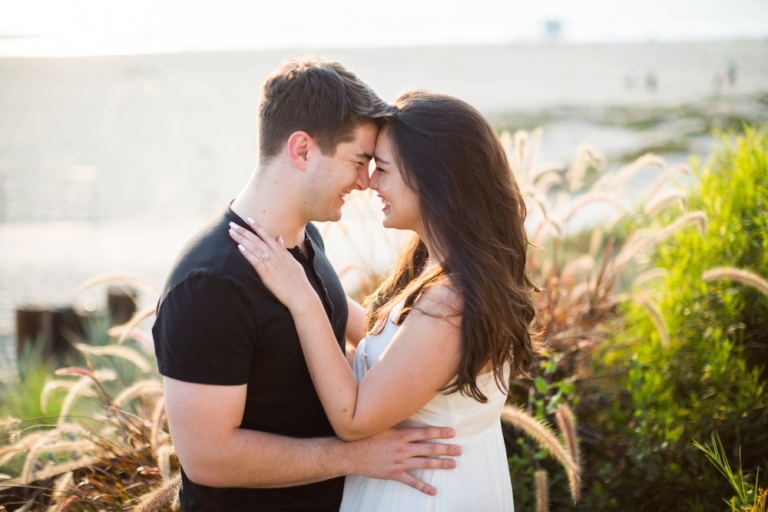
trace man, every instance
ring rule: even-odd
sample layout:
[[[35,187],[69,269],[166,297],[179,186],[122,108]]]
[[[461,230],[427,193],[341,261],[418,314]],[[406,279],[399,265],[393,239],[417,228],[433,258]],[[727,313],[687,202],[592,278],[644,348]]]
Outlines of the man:
[[[245,219],[252,218],[271,233],[282,233],[284,243],[298,260],[324,305],[342,351],[346,336],[358,341],[362,336],[363,313],[361,307],[348,299],[324,253],[323,241],[310,221],[338,221],[346,193],[368,187],[368,168],[380,124],[392,111],[363,81],[337,63],[310,59],[286,62],[264,82],[259,110],[260,160],[254,174],[230,208],[187,244],[171,273],[158,306],[157,320],[153,328],[159,370],[163,376],[170,431],[182,468],[181,504],[185,511],[271,510],[338,511],[345,474],[361,474],[376,478],[397,480],[429,493],[435,490],[406,472],[409,468],[454,468],[455,461],[438,456],[459,455],[458,446],[418,441],[452,437],[450,429],[394,429],[353,444],[337,440],[312,383],[290,313],[265,287],[228,235],[230,221],[250,229]]]

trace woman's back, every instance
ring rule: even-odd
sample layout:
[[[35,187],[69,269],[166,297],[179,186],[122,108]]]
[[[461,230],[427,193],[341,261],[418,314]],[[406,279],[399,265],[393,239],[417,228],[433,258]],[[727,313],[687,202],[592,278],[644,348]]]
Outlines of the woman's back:
[[[478,377],[478,386],[488,399],[485,404],[460,393],[438,394],[420,410],[397,426],[401,427],[440,426],[452,427],[457,434],[450,442],[462,446],[462,454],[457,460],[457,467],[452,470],[421,470],[413,472],[414,476],[437,488],[437,496],[429,496],[398,482],[371,479],[355,475],[347,476],[341,510],[395,512],[416,511],[455,512],[489,512],[513,510],[512,491],[499,417],[507,396],[498,389],[492,371]],[[398,315],[402,306],[398,305],[392,311],[386,325],[380,333],[366,337],[360,344],[356,354],[354,371],[359,382],[368,370],[379,359],[399,328],[392,320]]]

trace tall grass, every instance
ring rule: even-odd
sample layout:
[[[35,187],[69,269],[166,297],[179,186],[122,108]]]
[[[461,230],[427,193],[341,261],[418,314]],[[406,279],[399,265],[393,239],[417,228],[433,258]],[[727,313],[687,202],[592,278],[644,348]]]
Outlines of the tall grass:
[[[23,505],[25,510],[122,510],[135,507],[139,510],[157,510],[178,508],[174,499],[179,483],[179,465],[169,436],[160,379],[155,369],[154,357],[138,350],[139,344],[129,343],[135,330],[149,315],[141,313],[113,332],[110,345],[96,345],[79,340],[76,344],[83,365],[56,369],[40,365],[38,378],[46,383],[21,390],[26,381],[19,382],[17,391],[39,404],[40,413],[30,417],[10,418],[1,422],[5,438],[0,453],[0,466],[6,478],[0,481],[0,505],[10,508]],[[88,286],[107,283],[139,284],[151,291],[159,289],[152,282],[132,276],[114,275],[89,280]],[[38,360],[28,360],[26,364],[39,364]],[[29,396],[31,392],[38,392],[37,396]]]
[[[669,350],[678,343],[680,325],[670,322],[668,299],[659,294],[659,285],[678,275],[668,264],[657,269],[659,247],[674,239],[700,237],[713,229],[713,209],[678,190],[668,190],[672,178],[691,171],[684,165],[668,168],[660,157],[648,154],[614,172],[605,172],[608,164],[602,153],[587,144],[579,148],[572,164],[536,163],[542,130],[501,135],[530,214],[526,225],[531,243],[528,271],[542,290],[536,297],[537,313],[533,327],[545,337],[549,350],[532,371],[533,380],[513,379],[508,402],[502,414],[518,510],[570,509],[589,492],[588,507],[612,509],[614,501],[601,494],[604,483],[586,480],[599,478],[590,459],[600,434],[594,428],[596,398],[577,391],[597,387],[594,365],[607,344],[618,354],[632,344],[615,340],[627,309],[632,309],[636,323],[650,326],[659,350]],[[152,338],[140,326],[154,314],[149,310],[139,312],[125,324],[92,335],[97,341],[73,340],[80,353],[80,364],[55,371],[51,367],[29,365],[28,386],[16,390],[28,400],[5,400],[7,420],[0,422],[6,440],[0,448],[0,471],[8,477],[0,482],[0,504],[10,508],[23,503],[27,510],[96,510],[109,509],[164,510],[178,507],[179,466],[168,432],[161,386],[150,351]],[[359,296],[371,293],[382,279],[370,247],[387,247],[394,255],[400,238],[386,231],[378,243],[363,247],[355,240],[356,229],[379,221],[367,195],[358,193],[347,202],[344,221],[321,227],[326,238],[346,237],[355,260],[340,270],[342,277],[354,276]],[[737,282],[763,293],[766,279],[736,262],[724,261],[696,273],[703,286]],[[156,294],[160,287],[143,278],[122,273],[94,278],[80,288],[109,284],[129,285]],[[634,175],[654,169],[660,175],[638,203],[628,188]],[[623,419],[619,409],[601,411],[603,415]],[[596,226],[584,220],[594,220],[596,204],[601,207]],[[588,418],[577,420],[579,410],[585,410]],[[564,502],[562,489],[567,489],[568,501]]]

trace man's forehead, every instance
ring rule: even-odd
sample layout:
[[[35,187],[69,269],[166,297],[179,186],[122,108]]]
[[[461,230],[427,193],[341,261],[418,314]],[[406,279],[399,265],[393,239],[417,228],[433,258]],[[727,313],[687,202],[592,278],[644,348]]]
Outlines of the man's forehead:
[[[366,124],[359,126],[355,129],[353,140],[346,144],[348,151],[356,157],[362,158],[371,159],[373,154],[379,129],[373,125]]]

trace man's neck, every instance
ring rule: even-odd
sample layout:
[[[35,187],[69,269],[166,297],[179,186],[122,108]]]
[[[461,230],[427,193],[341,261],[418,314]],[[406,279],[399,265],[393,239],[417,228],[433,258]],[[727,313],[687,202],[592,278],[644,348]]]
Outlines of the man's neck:
[[[304,232],[307,221],[301,218],[295,203],[295,195],[288,185],[283,183],[278,179],[260,179],[257,171],[249,180],[245,187],[232,203],[231,208],[237,215],[246,220],[251,218],[274,238],[282,236],[285,246],[289,248],[296,246],[303,248]]]

